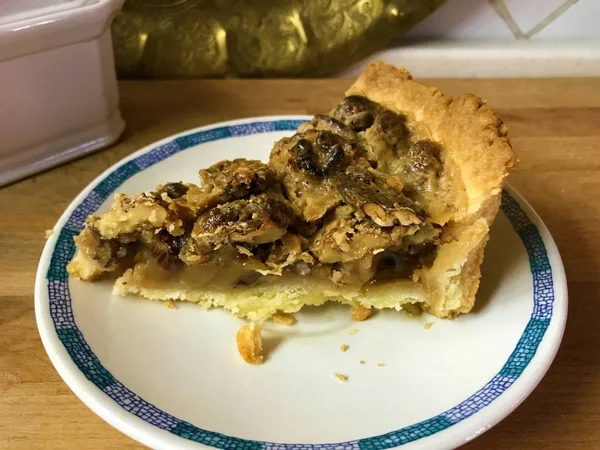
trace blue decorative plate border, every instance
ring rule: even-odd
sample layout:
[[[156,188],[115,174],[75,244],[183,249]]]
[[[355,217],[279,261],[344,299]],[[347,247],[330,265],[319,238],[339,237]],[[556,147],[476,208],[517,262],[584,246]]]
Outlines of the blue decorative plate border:
[[[124,409],[150,424],[186,439],[222,449],[267,449],[271,450],[298,449],[357,449],[370,450],[392,448],[432,435],[468,418],[494,401],[517,380],[534,356],[552,318],[554,297],[552,270],[545,246],[539,231],[516,201],[505,190],[502,195],[502,210],[520,237],[528,253],[533,282],[533,308],[530,319],[514,350],[499,373],[474,394],[456,406],[430,419],[378,436],[339,443],[317,444],[283,444],[246,440],[204,430],[164,412],[138,396],[121,383],[104,367],[88,345],[76,324],[72,309],[66,267],[75,252],[73,237],[79,233],[87,216],[95,212],[104,201],[128,178],[177,153],[199,144],[227,138],[277,131],[293,131],[304,121],[298,120],[271,120],[246,123],[203,130],[182,136],[159,146],[121,165],[102,180],[75,209],[59,233],[46,276],[48,290],[50,314],[57,334],[71,358],[85,377]]]

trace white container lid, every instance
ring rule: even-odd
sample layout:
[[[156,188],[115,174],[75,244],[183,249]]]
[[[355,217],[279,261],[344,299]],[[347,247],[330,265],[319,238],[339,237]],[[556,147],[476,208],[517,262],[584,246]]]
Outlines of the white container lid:
[[[0,186],[111,144],[117,139],[124,127],[118,108],[118,96],[109,26],[124,0],[0,0],[0,103]]]
[[[0,61],[12,59],[63,46],[97,38],[109,25],[115,15],[120,8],[124,0],[0,0]]]
[[[55,13],[69,10],[84,6],[87,4],[96,3],[96,0],[6,0],[0,1],[0,25],[8,24],[18,22],[29,19],[41,17]]]

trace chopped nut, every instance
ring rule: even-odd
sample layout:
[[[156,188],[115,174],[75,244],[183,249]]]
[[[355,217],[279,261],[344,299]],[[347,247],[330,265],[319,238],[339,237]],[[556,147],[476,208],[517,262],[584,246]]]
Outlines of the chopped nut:
[[[246,363],[256,365],[263,363],[262,349],[261,328],[258,324],[251,323],[251,324],[242,326],[238,331],[236,336],[236,340],[239,354],[240,354]]]
[[[283,313],[277,313],[272,317],[272,321],[275,323],[285,325],[294,325],[297,321],[295,317],[291,314]]]
[[[239,245],[235,245],[236,249],[238,250],[240,254],[250,257],[254,256],[253,255],[251,251],[244,247]]]
[[[345,344],[344,344],[340,346],[340,351],[342,352],[346,352],[350,347],[349,345]]]
[[[164,304],[165,306],[170,309],[176,309],[176,305],[174,301],[170,299],[166,300],[165,299]]]
[[[427,330],[431,328],[435,323],[436,322],[428,322],[424,324],[424,329]]]
[[[47,240],[53,233],[53,229],[49,229],[45,231],[45,239]]]
[[[363,211],[374,221],[379,224],[383,223],[387,226],[391,226],[393,224],[388,224],[384,222],[386,218],[386,214],[385,211],[381,205],[374,203],[366,203],[363,207]]]
[[[355,321],[363,321],[369,318],[373,314],[372,310],[361,305],[356,305],[358,306],[353,306],[351,312],[351,319]]]
[[[342,274],[340,271],[334,270],[332,273],[331,279],[334,283],[338,283],[340,282],[342,278]]]
[[[347,381],[348,379],[349,378],[345,375],[340,373],[334,373],[333,376],[339,380],[343,382]]]
[[[359,330],[357,329],[350,329],[348,332],[348,334],[352,335],[357,334]]]
[[[377,365],[377,367],[384,367],[385,365],[385,364],[378,362]]]

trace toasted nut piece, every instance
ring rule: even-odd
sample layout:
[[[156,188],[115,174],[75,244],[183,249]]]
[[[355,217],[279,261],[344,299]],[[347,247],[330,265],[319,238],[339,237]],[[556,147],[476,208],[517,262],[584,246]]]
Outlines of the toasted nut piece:
[[[375,221],[379,224],[386,219],[386,215],[385,211],[381,205],[374,203],[367,203],[363,205],[363,210],[371,219]]]
[[[291,314],[283,313],[277,313],[272,317],[272,321],[275,323],[285,325],[293,325],[297,322],[295,317]]]
[[[342,279],[342,274],[340,271],[334,270],[331,277],[332,282],[337,283],[339,283]]]
[[[362,208],[365,214],[366,214],[378,225],[384,227],[389,227],[396,224],[409,225],[413,223],[420,223],[420,220],[414,212],[408,208],[394,205],[394,209],[384,209],[381,205],[374,203],[366,203]]]
[[[236,340],[239,353],[247,364],[258,365],[263,363],[262,349],[261,328],[258,324],[251,323],[251,324],[242,326],[238,331],[236,336]]]
[[[366,320],[370,317],[371,317],[373,313],[371,309],[369,309],[360,305],[356,306],[353,306],[351,312],[351,319],[355,321],[362,321]]]

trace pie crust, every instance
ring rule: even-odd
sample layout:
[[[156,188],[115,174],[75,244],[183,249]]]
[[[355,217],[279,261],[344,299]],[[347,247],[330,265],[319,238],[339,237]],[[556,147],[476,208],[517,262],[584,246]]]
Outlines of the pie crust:
[[[379,62],[369,65],[347,92],[344,101],[327,115],[320,115],[300,126],[297,133],[274,144],[269,163],[245,160],[223,161],[200,171],[201,184],[169,183],[135,196],[117,195],[111,209],[101,216],[91,216],[76,241],[77,251],[67,270],[71,275],[90,282],[112,272],[120,276],[113,287],[116,295],[132,294],[153,300],[194,302],[204,307],[219,307],[258,323],[276,315],[293,314],[306,305],[321,305],[331,300],[352,306],[357,321],[370,317],[372,309],[393,308],[399,310],[409,304],[443,319],[471,311],[479,284],[481,263],[491,224],[498,212],[503,182],[517,160],[507,137],[506,126],[479,97],[469,94],[452,99],[435,88],[413,81],[408,71]]]

